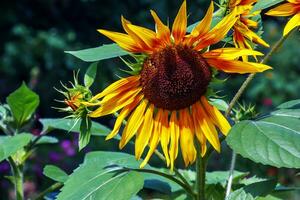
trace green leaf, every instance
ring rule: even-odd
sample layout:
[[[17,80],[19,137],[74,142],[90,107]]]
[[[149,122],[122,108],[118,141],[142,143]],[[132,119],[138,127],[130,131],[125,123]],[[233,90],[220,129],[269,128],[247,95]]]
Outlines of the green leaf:
[[[20,150],[29,143],[33,136],[30,134],[24,133],[23,133],[13,136],[6,136],[0,137],[0,162],[6,159],[14,154],[19,150]]]
[[[55,144],[59,142],[59,141],[56,137],[50,136],[42,136],[38,141],[36,144]],[[33,140],[37,137],[33,137],[32,141]]]
[[[216,107],[220,110],[225,112],[228,108],[228,105],[224,100],[220,99],[214,99],[210,98],[209,101],[212,105]]]
[[[243,121],[233,126],[226,140],[230,147],[236,152],[243,156],[243,157],[251,159],[252,161],[277,167],[300,168],[300,143],[297,141],[300,141],[300,120],[292,117],[273,116],[264,118],[260,121]]]
[[[58,167],[53,165],[47,165],[44,167],[43,174],[49,178],[58,182],[64,183],[65,182],[66,182],[68,178],[68,174]]]
[[[110,199],[127,200],[137,194],[143,187],[144,181],[143,177],[140,173],[132,171],[124,171],[122,167],[132,167],[137,168],[140,163],[136,161],[134,156],[128,154],[112,152],[92,152],[87,155],[83,164],[78,167],[69,177],[57,198],[57,200],[86,200],[84,199],[95,200]]]
[[[206,199],[211,200],[224,200],[225,198],[225,188],[219,184],[213,184],[209,185],[206,185],[205,191],[206,193],[205,192],[206,196]]]
[[[7,98],[7,102],[11,110],[13,116],[15,120],[17,126],[20,127],[27,121],[31,118],[32,115],[35,111],[39,104],[39,96],[27,87],[25,83],[23,83],[17,90],[10,94]]]
[[[226,200],[234,200],[238,199],[249,200],[253,200],[257,198],[255,197],[263,197],[269,194],[273,191],[276,186],[277,182],[275,179],[269,179],[271,180],[267,180],[259,182],[254,183],[246,186],[231,193]]]
[[[89,117],[85,117],[87,118],[81,120],[80,128],[79,141],[79,150],[81,150],[89,143],[91,135],[91,131],[92,123],[91,119]]]
[[[117,44],[107,44],[109,45],[104,45],[99,47],[86,49],[82,50],[74,51],[65,51],[65,53],[68,53],[84,61],[89,62],[93,62],[111,58],[127,55],[128,53],[120,48]]]
[[[215,171],[213,172],[207,172],[206,175],[206,184],[222,184],[220,185],[225,186],[229,177],[229,171]],[[242,179],[248,175],[248,173],[241,172],[237,171],[234,171],[233,174],[233,184],[237,183]]]
[[[50,118],[45,118],[38,120],[42,123],[43,127],[43,131],[47,131],[46,130],[50,131],[54,129],[65,130],[65,131],[74,132],[80,132],[80,123],[72,119]],[[105,126],[101,124],[96,122],[92,122],[92,126],[90,131],[92,136],[105,136],[109,134],[111,130]],[[118,138],[120,137],[115,137]]]
[[[294,100],[286,102],[278,106],[277,108],[282,109],[299,109],[300,107],[300,99],[296,99],[298,100]]]
[[[87,70],[84,77],[84,82],[85,86],[89,88],[93,83],[95,79],[97,72],[97,70],[98,62],[95,62],[91,64]]]
[[[256,3],[251,11],[252,13],[256,11],[265,9],[277,4],[278,4],[284,1],[285,0],[261,0]]]

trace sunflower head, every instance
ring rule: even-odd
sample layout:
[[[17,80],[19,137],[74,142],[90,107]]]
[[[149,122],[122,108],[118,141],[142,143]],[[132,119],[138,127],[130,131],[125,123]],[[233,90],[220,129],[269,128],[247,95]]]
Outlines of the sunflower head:
[[[134,25],[123,17],[121,19],[125,34],[101,29],[98,31],[113,40],[122,48],[131,53],[137,58],[141,56],[136,63],[124,62],[132,69],[131,76],[118,80],[83,104],[94,109],[89,112],[88,116],[94,118],[112,114],[117,112],[117,118],[113,129],[106,139],[110,139],[118,134],[125,120],[126,124],[122,132],[122,136],[118,147],[123,148],[131,139],[135,138],[135,154],[137,159],[141,158],[148,146],[148,151],[140,167],[144,167],[160,143],[167,164],[172,169],[180,151],[186,166],[194,162],[197,156],[205,156],[208,141],[219,153],[220,147],[218,133],[227,134],[230,128],[230,124],[220,111],[210,102],[207,94],[210,89],[210,84],[213,80],[217,69],[229,73],[242,73],[261,72],[271,68],[267,65],[250,62],[244,62],[238,59],[242,56],[255,55],[263,55],[256,51],[231,47],[227,48],[211,49],[212,45],[221,41],[238,20],[239,11],[235,8],[215,26],[211,29],[214,7],[212,1],[205,16],[194,28],[191,32],[187,34],[187,20],[186,1],[183,2],[171,28],[163,23],[155,12],[151,11],[155,24],[156,31]],[[197,151],[195,142],[201,146],[201,150]]]

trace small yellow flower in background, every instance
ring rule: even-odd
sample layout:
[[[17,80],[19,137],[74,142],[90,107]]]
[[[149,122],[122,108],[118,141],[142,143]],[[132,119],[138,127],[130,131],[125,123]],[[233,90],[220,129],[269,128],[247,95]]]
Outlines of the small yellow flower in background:
[[[260,14],[260,11],[258,11],[251,13],[251,9],[253,8],[253,4],[257,2],[257,0],[230,0],[229,4],[229,8],[232,12],[236,8],[240,14],[238,19],[234,25],[233,40],[236,47],[243,48],[252,49],[251,45],[248,41],[258,44],[262,45],[266,47],[270,46],[254,32],[252,30],[257,28],[258,26],[258,22],[250,19],[252,17],[256,16]],[[243,60],[247,61],[247,56],[243,56]]]
[[[215,27],[210,30],[213,15],[214,7],[212,2],[203,20],[197,24],[190,34],[186,34],[187,20],[186,1],[184,1],[174,21],[171,29],[163,23],[155,12],[151,11],[155,24],[156,32],[145,28],[134,25],[122,16],[122,25],[126,33],[114,32],[100,29],[99,32],[110,38],[126,51],[133,53],[147,55],[138,74],[123,78],[110,85],[100,93],[91,98],[85,105],[94,106],[95,110],[89,113],[89,117],[98,117],[115,113],[120,110],[113,129],[106,139],[110,139],[117,135],[124,120],[128,121],[123,130],[119,147],[123,148],[135,135],[135,158],[140,159],[146,147],[149,146],[149,150],[140,167],[145,166],[160,143],[168,166],[173,169],[175,160],[178,156],[179,146],[186,166],[196,161],[197,153],[194,142],[196,138],[201,145],[201,155],[204,156],[206,152],[206,140],[219,152],[220,146],[217,128],[226,136],[231,126],[226,119],[218,109],[209,103],[206,96],[207,89],[212,78],[211,67],[229,73],[246,73],[261,72],[271,68],[267,65],[250,62],[245,62],[237,60],[240,56],[255,55],[263,55],[259,52],[240,48],[223,48],[207,51],[208,47],[222,40],[238,19],[237,10],[233,9],[231,13],[220,21]]]
[[[289,1],[273,9],[269,10],[266,14],[266,15],[275,16],[290,16],[294,15],[288,22],[285,27],[283,32],[283,36],[286,36],[289,32],[295,28],[295,27],[300,26],[300,0],[286,0]]]

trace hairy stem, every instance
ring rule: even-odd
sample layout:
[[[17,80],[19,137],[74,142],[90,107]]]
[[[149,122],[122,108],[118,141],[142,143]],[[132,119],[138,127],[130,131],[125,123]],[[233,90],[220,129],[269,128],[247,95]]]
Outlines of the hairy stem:
[[[9,156],[8,160],[11,166],[14,178],[14,183],[16,196],[16,200],[22,200],[24,199],[23,186],[23,166],[21,165],[17,165],[14,160],[10,157]]]
[[[227,183],[226,192],[226,197],[228,197],[230,193],[232,185],[233,177],[234,170],[235,166],[236,158],[236,153],[234,152],[233,151],[232,155],[230,167],[229,176]]]

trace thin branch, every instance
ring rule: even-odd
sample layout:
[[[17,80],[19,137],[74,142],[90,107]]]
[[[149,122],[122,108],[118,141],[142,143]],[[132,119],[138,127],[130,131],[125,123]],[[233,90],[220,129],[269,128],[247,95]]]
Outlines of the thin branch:
[[[45,195],[58,189],[62,187],[63,185],[63,183],[58,182],[54,184],[49,187],[43,191],[37,196],[35,200],[43,200]]]

